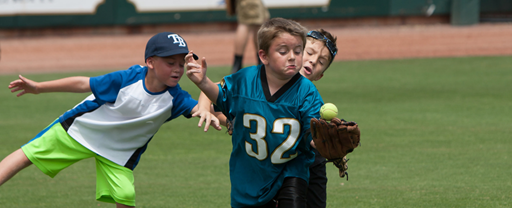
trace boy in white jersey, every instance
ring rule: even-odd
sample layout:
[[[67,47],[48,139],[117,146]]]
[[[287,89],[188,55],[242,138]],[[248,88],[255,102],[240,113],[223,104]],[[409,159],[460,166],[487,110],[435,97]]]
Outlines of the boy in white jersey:
[[[12,92],[21,91],[17,96],[27,93],[36,94],[50,92],[91,92],[93,93],[72,109],[66,112],[29,142],[8,156],[0,162],[0,186],[28,165],[34,164],[47,175],[54,177],[61,170],[83,159],[92,157],[96,158],[97,182],[96,199],[105,202],[116,203],[117,207],[135,207],[135,195],[133,171],[151,139],[163,123],[183,115],[187,117],[199,116],[210,124],[220,131],[219,120],[209,112],[202,110],[186,91],[182,90],[178,83],[184,72],[185,56],[189,51],[185,40],[177,34],[164,32],[151,37],[146,46],[145,57],[146,66],[135,65],[126,70],[114,72],[96,77],[71,77],[45,82],[36,82],[23,77],[10,83],[9,87]]]

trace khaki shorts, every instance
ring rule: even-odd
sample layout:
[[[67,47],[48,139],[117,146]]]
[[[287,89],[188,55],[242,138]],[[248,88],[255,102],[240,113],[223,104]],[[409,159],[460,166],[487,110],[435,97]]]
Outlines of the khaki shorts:
[[[250,25],[260,25],[262,24],[269,19],[270,15],[268,10],[263,4],[261,0],[236,0],[236,10],[238,23]]]
[[[125,167],[119,165],[100,156],[86,148],[69,136],[57,120],[42,131],[33,139],[22,147],[24,153],[30,161],[44,173],[53,178],[62,170],[71,165],[81,160],[88,158],[95,158],[96,162],[96,175],[97,179],[96,190],[96,200],[111,203],[118,203],[130,206],[135,206],[135,195],[133,171]]]

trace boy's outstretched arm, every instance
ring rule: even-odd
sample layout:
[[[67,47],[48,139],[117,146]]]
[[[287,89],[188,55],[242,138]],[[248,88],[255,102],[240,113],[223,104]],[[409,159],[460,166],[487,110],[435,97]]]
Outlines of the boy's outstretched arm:
[[[209,106],[210,108],[210,112],[214,115],[216,116],[220,123],[220,125],[227,126],[227,117],[221,112],[217,112],[215,111],[211,101],[208,98],[203,92],[201,92],[198,101],[198,105],[202,105],[205,108]]]
[[[187,71],[186,73],[190,80],[196,84],[199,88],[211,101],[211,102],[216,103],[217,95],[218,97],[219,91],[218,86],[214,83],[206,76],[206,72],[207,68],[205,57],[201,58],[202,62],[200,66],[193,58],[193,53],[194,52],[190,51],[185,58]]]
[[[36,82],[19,75],[19,79],[11,82],[9,85],[9,89],[11,89],[11,92],[16,92],[21,90],[21,92],[17,94],[18,97],[23,95],[27,93],[35,94],[51,92],[75,92],[79,93],[86,92],[92,92],[89,83],[89,77],[75,76],[77,77],[69,77],[61,79],[49,81],[41,82]]]
[[[216,115],[212,113],[210,109],[210,105],[206,105],[206,103],[202,102],[204,103],[199,102],[192,110],[192,117],[200,117],[199,124],[198,122],[198,127],[202,127],[203,121],[205,124],[204,131],[206,132],[209,128],[209,126],[213,126],[215,129],[220,130],[222,129],[220,125],[219,120],[216,116]]]

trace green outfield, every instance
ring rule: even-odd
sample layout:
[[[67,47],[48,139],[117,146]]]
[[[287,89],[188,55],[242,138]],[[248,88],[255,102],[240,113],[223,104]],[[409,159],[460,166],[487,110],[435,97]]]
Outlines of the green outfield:
[[[315,82],[325,102],[337,104],[340,117],[358,122],[362,132],[361,140],[362,145],[349,155],[349,181],[339,178],[334,167],[328,163],[328,208],[352,207],[512,207],[512,82],[512,57],[479,57],[335,62],[320,82]],[[164,125],[150,144],[139,165],[135,170],[135,183],[138,207],[146,208],[177,207],[230,207],[230,188],[228,164],[231,147],[230,137],[224,131],[218,132],[214,130],[204,133],[197,125],[198,119],[179,118]],[[89,159],[73,165],[51,179],[32,166],[21,172],[0,188],[0,207],[18,208],[37,207],[59,208],[63,207],[115,207],[114,205],[95,201],[95,168],[93,159]],[[17,78],[16,74],[0,76],[0,82],[3,88],[0,92],[0,158],[4,157],[28,141],[61,114],[82,100],[87,94],[53,93],[37,95],[26,95],[18,98],[7,89],[8,83]],[[75,75],[95,76],[107,72],[88,72],[68,74],[26,74],[26,78],[41,81]],[[210,67],[208,74],[212,80],[218,80],[229,71],[229,67]],[[197,98],[200,91],[184,76],[180,85]]]

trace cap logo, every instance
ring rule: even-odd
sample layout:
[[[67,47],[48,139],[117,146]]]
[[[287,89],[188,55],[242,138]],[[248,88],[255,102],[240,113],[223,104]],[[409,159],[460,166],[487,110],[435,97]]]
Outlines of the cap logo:
[[[182,47],[186,47],[186,44],[184,40],[177,34],[172,34],[168,35],[168,38],[171,38],[172,37],[174,41],[173,44],[175,44],[179,43],[179,45],[177,46]]]

